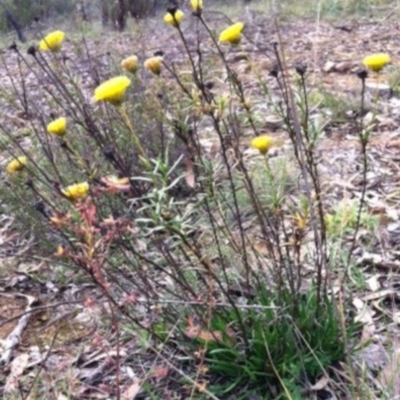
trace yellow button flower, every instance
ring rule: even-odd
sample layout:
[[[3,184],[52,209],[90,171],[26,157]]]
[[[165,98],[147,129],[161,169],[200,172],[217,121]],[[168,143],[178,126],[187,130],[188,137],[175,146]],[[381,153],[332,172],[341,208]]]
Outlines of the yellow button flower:
[[[228,42],[231,44],[237,44],[240,42],[241,36],[242,30],[243,32],[244,25],[241,21],[230,26],[221,32],[219,37],[219,41],[222,42]]]
[[[50,33],[42,40],[41,40],[39,44],[39,48],[41,51],[45,51],[58,52],[60,49],[65,37],[65,33],[62,31],[58,30]]]
[[[369,69],[375,72],[380,72],[385,66],[391,62],[391,59],[389,55],[385,53],[376,53],[378,54],[373,54],[365,57],[363,60],[363,64]]]
[[[167,12],[164,17],[164,22],[165,22],[170,25],[176,27],[178,27],[182,20],[184,16],[184,14],[181,10],[177,9],[174,13],[170,12]]]
[[[124,100],[126,90],[131,83],[131,81],[128,77],[124,76],[119,76],[110,79],[100,85],[95,89],[94,96],[94,101],[105,101],[117,106],[121,104]]]
[[[190,3],[192,10],[196,13],[200,13],[203,9],[203,0],[191,0]]]
[[[27,163],[27,157],[25,156],[21,156],[19,157],[14,159],[7,164],[6,169],[7,173],[11,174],[24,169]]]
[[[255,138],[251,141],[251,146],[256,149],[262,154],[266,154],[273,145],[274,141],[272,137],[267,135],[263,135]]]
[[[160,56],[155,56],[148,59],[144,62],[144,67],[149,70],[153,73],[157,75],[160,75],[162,67],[163,58]]]
[[[86,197],[89,191],[89,186],[88,182],[83,182],[81,183],[73,184],[61,190],[65,197],[66,197],[72,201],[83,199]]]
[[[54,135],[59,136],[64,136],[66,132],[67,122],[66,118],[61,117],[51,122],[47,125],[47,132]]]
[[[121,64],[120,64],[122,68],[133,74],[137,72],[138,68],[138,58],[136,55],[132,55],[134,56],[131,56],[122,60]]]

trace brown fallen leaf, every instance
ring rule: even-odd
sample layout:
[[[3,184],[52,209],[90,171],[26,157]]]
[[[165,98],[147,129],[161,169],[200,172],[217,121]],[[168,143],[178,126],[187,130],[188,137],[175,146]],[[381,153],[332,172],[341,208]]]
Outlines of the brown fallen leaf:
[[[327,386],[329,382],[329,378],[327,375],[323,375],[315,384],[310,387],[310,390],[315,391],[319,391],[323,389]]]
[[[157,380],[161,380],[167,376],[169,372],[169,368],[167,367],[157,367],[153,369],[151,373],[151,377],[155,378]]]
[[[342,73],[347,73],[351,71],[354,66],[354,62],[344,61],[336,64],[334,68],[335,72]]]
[[[362,333],[360,341],[360,346],[362,346],[368,342],[370,340],[371,340],[375,332],[375,324],[373,323],[368,323],[363,326],[363,328]]]
[[[207,381],[203,380],[202,380],[198,382],[197,383],[197,390],[201,393],[205,392],[207,388]]]
[[[126,400],[134,400],[139,392],[140,392],[141,385],[139,381],[137,380],[132,384],[122,393],[121,398],[121,399]]]
[[[203,340],[207,342],[214,342],[216,341],[220,342],[224,342],[222,332],[218,331],[209,331],[202,329],[199,327],[191,327],[186,331],[186,335],[190,338]]]
[[[366,283],[369,288],[372,292],[377,292],[381,287],[379,280],[379,275],[374,275],[366,281]]]
[[[361,322],[367,324],[373,324],[373,316],[375,313],[364,301],[357,297],[355,297],[352,302],[353,306],[357,309],[357,314],[355,318],[356,323],[357,322]]]
[[[22,353],[17,356],[11,363],[11,370],[10,374],[7,378],[4,388],[4,393],[10,393],[18,389],[18,385],[19,379],[28,365],[29,357],[28,353]]]
[[[395,290],[393,289],[384,289],[364,296],[360,299],[363,301],[368,301],[375,300],[381,298],[383,298],[387,296],[395,293]]]
[[[196,185],[195,173],[194,172],[193,164],[190,158],[188,156],[185,161],[186,166],[186,170],[185,179],[186,183],[190,188],[194,188]]]
[[[389,363],[380,373],[378,379],[385,388],[391,392],[392,399],[396,399],[400,398],[400,352],[397,348],[393,353],[391,359]]]
[[[215,342],[215,341],[223,343],[232,346],[236,341],[234,333],[229,327],[224,333],[220,331],[209,331],[200,327],[200,326],[195,325],[191,319],[189,321],[189,325],[186,330],[186,334],[189,338],[202,340],[206,342]]]
[[[210,159],[211,161],[215,161],[217,158],[220,148],[220,147],[217,142],[213,142],[210,148],[209,153]]]

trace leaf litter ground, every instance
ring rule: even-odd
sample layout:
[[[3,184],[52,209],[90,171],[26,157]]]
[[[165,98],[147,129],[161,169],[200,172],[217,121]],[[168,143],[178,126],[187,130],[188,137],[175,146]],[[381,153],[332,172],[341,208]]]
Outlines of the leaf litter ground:
[[[0,245],[0,339],[4,341],[19,324],[28,306],[34,309],[22,330],[20,343],[13,351],[7,367],[0,373],[3,395],[18,389],[17,381],[29,386],[40,369],[46,379],[39,379],[42,393],[52,387],[56,398],[63,399],[66,393],[72,398],[109,398],[115,378],[116,335],[102,318],[107,309],[101,302],[90,302],[99,295],[93,286],[68,280],[64,283],[59,282],[52,263],[45,261],[25,261],[24,255],[30,254],[31,241],[21,238],[12,230],[12,216],[2,215]],[[380,79],[387,80],[395,74],[399,53],[396,39],[399,28],[393,14],[387,18],[327,23],[303,20],[283,22],[280,28],[289,70],[300,62],[307,64],[311,90],[317,93],[314,114],[326,124],[319,148],[320,165],[328,206],[334,208],[339,204],[360,198],[362,180],[360,148],[352,120],[360,101],[360,82],[355,73],[360,66],[360,61],[368,53],[384,51],[392,55],[393,64]],[[399,174],[400,122],[400,100],[395,91],[389,98],[380,98],[376,106],[371,95],[368,106],[378,108],[368,154],[367,211],[379,221],[372,230],[361,230],[356,251],[357,264],[351,276],[354,282],[354,308],[363,327],[361,341],[367,344],[359,357],[360,363],[365,362],[379,387],[394,378],[397,387],[398,377],[389,376],[398,357],[400,311],[398,291],[400,272]],[[93,62],[104,70],[114,61],[134,52],[149,55],[161,48],[167,49],[166,59],[180,62],[183,52],[173,32],[165,29],[165,43],[160,43],[160,30],[154,28],[159,21],[149,21],[138,37],[128,33],[118,36],[114,34],[104,39],[91,39],[87,41],[93,58],[72,64],[73,68],[81,75],[89,93],[94,87],[90,72]],[[273,20],[266,13],[246,14],[247,23],[246,37],[240,48],[228,55],[245,86],[246,93],[259,97],[258,85],[253,72],[257,71],[272,89],[276,85],[267,72],[273,63],[272,44],[278,40]],[[151,384],[166,387],[163,398],[173,398],[174,375],[166,362],[146,353],[138,343],[141,339],[137,337],[120,345],[120,379],[122,391],[128,398],[138,398],[144,370],[150,368],[153,372],[145,378]],[[19,126],[20,139],[29,145],[29,116],[23,115],[17,106],[2,101],[2,119],[12,127]],[[286,144],[275,150],[274,157],[281,157],[290,152],[290,146],[281,127],[268,125],[261,128],[284,140]],[[9,72],[0,67],[0,80],[4,88],[10,87]],[[5,61],[11,74],[18,69],[11,54]],[[261,115],[269,116],[261,95],[256,104]],[[216,27],[226,23],[225,16],[211,21]],[[326,94],[340,99],[339,103],[326,102]],[[249,160],[258,158],[254,151],[245,149]],[[212,147],[213,138],[204,137],[204,146]],[[190,27],[184,27],[193,48],[196,41],[190,37]],[[0,153],[0,160],[3,165],[8,156]],[[32,85],[27,77],[29,90],[36,90],[32,81]],[[73,58],[73,42],[67,48]],[[216,90],[223,87],[223,82],[216,82]],[[343,234],[343,244],[350,239]],[[244,137],[244,149],[249,141]],[[113,55],[107,52],[112,47]]]

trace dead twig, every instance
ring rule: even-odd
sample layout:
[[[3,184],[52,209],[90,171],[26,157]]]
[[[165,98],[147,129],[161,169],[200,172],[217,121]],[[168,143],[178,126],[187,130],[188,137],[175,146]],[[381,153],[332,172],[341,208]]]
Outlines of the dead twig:
[[[13,349],[19,344],[22,334],[28,323],[31,316],[32,305],[36,302],[36,298],[26,295],[18,294],[18,296],[22,296],[26,298],[28,302],[28,304],[24,314],[20,319],[17,325],[14,329],[3,342],[3,353],[0,359],[0,365],[8,365],[11,361]]]

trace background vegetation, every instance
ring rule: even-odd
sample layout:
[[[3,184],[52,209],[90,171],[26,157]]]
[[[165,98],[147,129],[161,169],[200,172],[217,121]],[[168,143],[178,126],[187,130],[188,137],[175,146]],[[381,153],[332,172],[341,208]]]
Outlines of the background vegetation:
[[[78,16],[86,20],[97,20],[101,18],[104,24],[124,29],[125,23],[120,27],[116,20],[121,13],[127,16],[128,14],[141,18],[152,15],[165,9],[169,0],[127,0],[119,1],[97,0],[40,0],[36,1],[22,0],[1,0],[0,5],[0,32],[4,33],[14,29],[9,17],[10,13],[21,27],[26,29],[35,26],[37,20],[60,19],[65,21],[70,18]],[[239,10],[244,7],[258,8],[264,11],[277,12],[282,12],[286,15],[317,17],[337,17],[351,14],[362,15],[372,12],[380,12],[388,6],[398,6],[398,0],[335,0],[305,1],[300,4],[293,0],[284,0],[280,1],[272,0],[255,1],[251,0],[216,0],[212,2],[214,8],[227,7]]]

